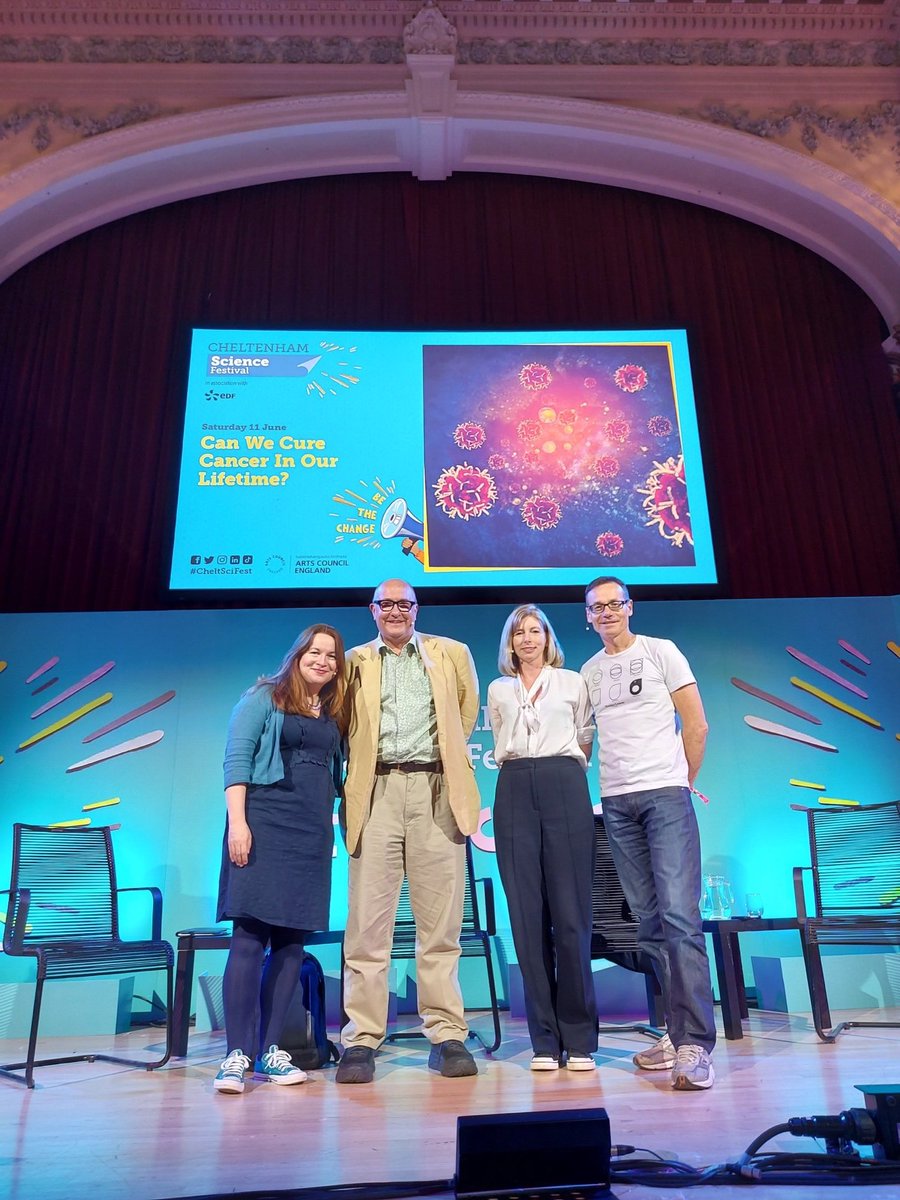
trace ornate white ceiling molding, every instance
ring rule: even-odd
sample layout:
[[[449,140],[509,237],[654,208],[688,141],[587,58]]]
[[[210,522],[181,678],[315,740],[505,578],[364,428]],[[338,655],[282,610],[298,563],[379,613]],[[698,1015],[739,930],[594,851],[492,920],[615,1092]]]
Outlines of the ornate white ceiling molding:
[[[357,172],[408,171],[424,179],[440,179],[460,170],[563,177],[657,193],[726,211],[791,237],[838,265],[864,289],[892,327],[900,318],[900,211],[846,175],[760,139],[684,118],[585,101],[457,92],[434,75],[417,83],[415,73],[408,92],[312,97],[259,102],[153,120],[89,139],[34,161],[0,179],[0,280],[48,249],[85,230],[127,214],[186,197],[275,180]],[[434,65],[449,77],[451,55]]]
[[[895,164],[900,168],[900,102],[885,101],[878,105],[871,106],[851,115],[842,115],[826,107],[794,104],[786,111],[771,111],[763,116],[752,115],[739,106],[708,102],[695,112],[683,111],[683,115],[695,117],[763,138],[782,138],[795,129],[799,130],[801,143],[808,152],[815,154],[823,139],[837,142],[853,156],[861,161],[883,139],[891,139]]]
[[[181,0],[67,0],[4,0],[0,14],[0,28],[94,32],[104,29],[128,30],[145,27],[177,27],[188,33],[216,28],[252,31],[267,28],[315,31],[340,30],[357,37],[388,30],[398,34],[423,5],[423,0]],[[761,24],[766,21],[806,28],[842,21],[853,23],[840,28],[887,27],[897,15],[896,0],[756,0],[752,7],[741,0],[523,0],[440,0],[440,10],[459,32],[461,38],[476,36],[528,36],[538,31],[546,37],[550,26],[561,36],[588,37],[613,23],[660,21],[695,28],[728,18]]]
[[[517,61],[546,62],[604,61],[605,45],[630,39],[721,40],[755,37],[771,42],[798,41],[798,66],[809,61],[811,43],[830,40],[836,43],[883,42],[886,54],[898,31],[897,0],[846,0],[830,3],[765,0],[707,3],[703,0],[660,0],[648,3],[631,0],[442,0],[439,11],[457,32],[460,62]],[[364,62],[374,55],[402,53],[403,30],[421,7],[421,0],[221,0],[39,0],[1,0],[0,37],[43,52],[77,56],[87,54],[140,54],[144,43],[168,42],[176,61],[218,52],[230,43],[251,52],[253,39],[294,41],[305,48],[318,42],[353,45]]]
[[[893,72],[900,64],[900,49],[895,41],[782,36],[770,41],[761,29],[724,29],[719,21],[706,27],[703,37],[687,38],[676,29],[659,29],[655,34],[630,28],[621,37],[605,37],[582,41],[554,38],[548,40],[486,38],[459,42],[456,56],[461,67],[550,67],[566,69],[616,67],[642,69],[655,67],[759,69],[788,68],[813,71],[873,67]],[[259,35],[184,37],[150,33],[140,36],[97,37],[0,37],[0,63],[52,64],[57,65],[162,64],[171,67],[201,64],[246,65],[328,65],[337,68],[364,65],[387,66],[403,63],[403,43],[400,37],[354,39],[341,35],[309,37],[283,34],[272,38]]]
[[[707,122],[758,137],[781,141],[796,131],[801,145],[809,154],[816,154],[824,144],[836,145],[861,162],[872,156],[887,164],[893,156],[895,168],[900,169],[900,102],[883,101],[847,115],[824,106],[795,103],[784,109],[770,104],[763,113],[752,113],[739,105],[708,101],[697,108],[680,107],[676,115]],[[160,103],[144,101],[107,109],[45,102],[18,106],[0,116],[0,140],[25,136],[38,155],[59,149],[59,142],[68,143],[73,137],[85,138],[183,111],[176,103],[163,107]],[[448,72],[453,60],[438,55],[410,60],[410,76],[405,83],[413,114],[419,116],[445,106],[458,85]]]

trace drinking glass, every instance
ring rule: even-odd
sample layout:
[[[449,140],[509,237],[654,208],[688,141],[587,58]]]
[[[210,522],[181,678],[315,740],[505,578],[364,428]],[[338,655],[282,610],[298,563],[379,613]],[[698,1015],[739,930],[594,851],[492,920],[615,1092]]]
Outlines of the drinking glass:
[[[757,892],[747,892],[745,900],[747,916],[753,918],[762,918],[764,911],[764,907],[761,893]]]

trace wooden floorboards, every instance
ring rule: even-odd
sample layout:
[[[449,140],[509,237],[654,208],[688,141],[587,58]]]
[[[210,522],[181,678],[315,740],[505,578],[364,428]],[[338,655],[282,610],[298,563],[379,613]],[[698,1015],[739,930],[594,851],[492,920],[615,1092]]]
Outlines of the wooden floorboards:
[[[720,1042],[715,1053],[717,1084],[709,1092],[673,1093],[665,1073],[637,1073],[630,1056],[647,1041],[637,1034],[603,1033],[595,1074],[529,1072],[530,1049],[522,1022],[505,1020],[504,1043],[491,1059],[476,1051],[480,1075],[451,1081],[428,1072],[425,1044],[411,1041],[385,1048],[378,1058],[374,1085],[337,1088],[333,1068],[312,1074],[307,1084],[288,1088],[253,1082],[241,1097],[216,1095],[211,1085],[224,1046],[219,1035],[192,1034],[188,1057],[153,1073],[99,1062],[42,1067],[34,1092],[0,1078],[0,1195],[13,1200],[148,1200],[341,1183],[452,1178],[455,1169],[456,1115],[604,1107],[609,1115],[613,1143],[637,1145],[697,1167],[737,1157],[760,1132],[793,1116],[836,1113],[863,1104],[855,1083],[900,1084],[900,1029],[849,1030],[833,1046],[820,1043],[805,1016],[752,1013],[743,1041]],[[900,1189],[873,1185],[861,1188],[714,1187],[692,1195],[813,1200],[853,1195],[870,1200],[898,1200]],[[106,1039],[54,1039],[41,1042],[43,1055],[87,1047],[109,1048]],[[626,1200],[684,1196],[687,1191],[616,1185],[615,1193]],[[114,1039],[126,1052],[158,1042],[159,1032],[144,1032]],[[766,1148],[798,1151],[823,1149],[815,1143],[783,1134]],[[21,1043],[0,1042],[4,1062],[21,1053]],[[870,1016],[900,1020],[900,1010]]]

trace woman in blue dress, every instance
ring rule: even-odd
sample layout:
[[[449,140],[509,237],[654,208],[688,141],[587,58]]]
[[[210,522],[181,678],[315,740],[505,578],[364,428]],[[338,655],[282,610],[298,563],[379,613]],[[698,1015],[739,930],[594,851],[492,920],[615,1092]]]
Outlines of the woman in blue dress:
[[[244,1091],[244,1076],[254,1062],[257,1074],[276,1084],[301,1084],[307,1077],[277,1045],[299,976],[307,933],[328,928],[332,864],[334,799],[340,779],[340,746],[345,727],[344,647],[339,633],[329,625],[314,624],[302,632],[275,674],[261,679],[238,701],[229,724],[224,765],[227,818],[220,877],[217,919],[233,921],[233,935],[223,982],[227,1053],[214,1082],[215,1091],[238,1094]]]

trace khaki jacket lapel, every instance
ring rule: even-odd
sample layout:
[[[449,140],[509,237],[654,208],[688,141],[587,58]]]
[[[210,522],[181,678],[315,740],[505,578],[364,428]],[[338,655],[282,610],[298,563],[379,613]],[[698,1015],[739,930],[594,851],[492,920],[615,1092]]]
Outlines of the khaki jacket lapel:
[[[420,654],[430,683],[436,718],[438,734],[441,735],[446,726],[446,706],[447,702],[446,687],[443,669],[443,652],[440,642],[420,636],[418,642]]]
[[[361,665],[361,675],[360,680],[368,722],[368,728],[371,738],[371,747],[366,747],[371,751],[373,762],[377,755],[380,726],[381,691],[381,666],[379,650],[376,643],[372,642],[367,645],[367,655]]]

